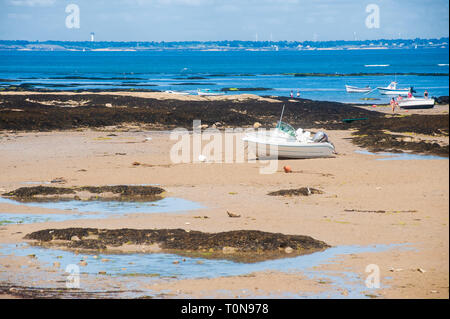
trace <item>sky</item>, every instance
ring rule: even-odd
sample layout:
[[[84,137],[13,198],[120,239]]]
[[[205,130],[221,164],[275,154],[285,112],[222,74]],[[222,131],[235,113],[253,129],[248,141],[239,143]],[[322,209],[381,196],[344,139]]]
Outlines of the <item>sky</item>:
[[[449,0],[255,0],[0,0],[0,40],[60,40],[81,41],[90,40],[90,33],[95,32],[95,41],[203,41],[226,40],[295,41],[318,40],[353,40],[407,38],[433,38],[448,37],[449,19]],[[74,27],[73,11],[65,9],[72,4],[79,8],[79,27]]]

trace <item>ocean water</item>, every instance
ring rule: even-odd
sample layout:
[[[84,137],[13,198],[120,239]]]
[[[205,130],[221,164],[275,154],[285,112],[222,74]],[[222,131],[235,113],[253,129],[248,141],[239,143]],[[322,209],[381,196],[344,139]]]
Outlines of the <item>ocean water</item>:
[[[395,75],[399,73],[449,73],[449,49],[427,49],[292,51],[148,51],[125,52],[63,51],[0,51],[0,86],[17,85],[24,83],[30,83],[39,88],[68,90],[81,89],[111,89],[124,88],[185,91],[195,95],[198,88],[208,88],[216,91],[226,87],[239,88],[266,88],[270,90],[242,92],[263,95],[289,96],[291,89],[295,95],[298,89],[302,98],[346,102],[369,103],[380,103],[387,102],[389,98],[381,95],[376,91],[367,95],[345,93],[345,84],[370,87],[385,86],[395,79],[401,87],[414,87],[418,95],[423,95],[424,90],[428,90],[430,96],[449,95],[449,76]],[[366,76],[324,77],[313,76],[295,77],[292,73],[324,73],[328,74],[377,73],[386,73],[394,75]],[[372,101],[360,100],[366,97],[380,99]],[[226,94],[237,94],[235,91]]]

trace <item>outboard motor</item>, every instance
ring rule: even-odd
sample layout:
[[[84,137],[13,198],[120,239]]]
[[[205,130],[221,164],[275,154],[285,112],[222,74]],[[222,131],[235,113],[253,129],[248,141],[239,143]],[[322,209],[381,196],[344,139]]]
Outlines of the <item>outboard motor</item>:
[[[320,131],[316,133],[313,138],[313,142],[321,143],[328,142],[328,138],[327,134],[321,131]]]

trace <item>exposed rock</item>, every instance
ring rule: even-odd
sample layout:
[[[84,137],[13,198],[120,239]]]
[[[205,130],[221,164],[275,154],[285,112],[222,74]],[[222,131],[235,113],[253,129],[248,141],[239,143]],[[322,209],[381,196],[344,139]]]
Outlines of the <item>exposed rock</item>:
[[[268,193],[268,195],[273,196],[309,196],[313,194],[323,194],[323,191],[314,188],[306,187],[300,187],[302,188],[294,189],[289,189],[276,191]]]
[[[238,218],[242,216],[236,213],[231,212],[227,210],[227,213],[230,218]]]
[[[237,259],[252,261],[283,257],[289,250],[293,256],[322,250],[330,247],[325,243],[308,236],[296,235],[288,235],[251,230],[242,230],[217,233],[205,233],[192,230],[188,232],[181,229],[102,229],[80,228],[69,228],[67,229],[49,229],[37,231],[26,235],[25,239],[38,241],[42,245],[48,245],[61,246],[73,249],[84,249],[95,250],[119,248],[128,244],[137,245],[142,248],[157,244],[163,251],[191,255],[214,257]],[[69,240],[74,236],[78,236],[81,240],[77,241]],[[96,235],[98,239],[84,239],[88,237],[92,237]]]
[[[223,247],[222,252],[225,254],[231,254],[236,252],[238,250],[234,247],[230,247],[226,246],[227,247]]]
[[[51,179],[51,183],[67,183],[67,180],[62,177],[57,177],[59,178],[56,178],[52,180]]]
[[[423,270],[425,269],[419,268],[416,270],[422,273],[425,273],[427,271]]]
[[[285,253],[290,254],[294,251],[291,247],[286,247],[285,249]]]
[[[148,186],[139,186],[118,185],[114,186],[93,186],[71,187],[71,188],[47,186],[22,187],[7,193],[3,193],[2,196],[9,197],[15,200],[24,201],[44,201],[49,200],[53,201],[62,198],[69,198],[77,200],[81,200],[81,194],[84,193],[87,198],[93,197],[97,200],[152,200],[159,199],[164,190],[160,187]]]

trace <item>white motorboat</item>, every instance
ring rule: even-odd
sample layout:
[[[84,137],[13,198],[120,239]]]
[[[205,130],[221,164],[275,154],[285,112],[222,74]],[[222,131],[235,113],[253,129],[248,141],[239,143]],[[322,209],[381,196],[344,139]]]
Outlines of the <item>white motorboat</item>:
[[[387,67],[391,65],[388,64],[367,64],[363,66],[367,67]]]
[[[368,86],[363,88],[357,87],[355,86],[345,85],[346,89],[346,92],[351,93],[367,93],[371,91],[372,89],[369,87]]]
[[[322,132],[316,133],[312,138],[310,132],[306,132],[301,129],[295,130],[287,123],[280,122],[276,129],[268,132],[261,132],[249,133],[242,139],[247,142],[250,149],[259,157],[297,158],[307,158],[332,157],[335,152],[334,145],[328,141],[327,135]]]
[[[413,96],[414,97],[408,98],[404,98],[400,100],[398,100],[398,104],[400,108],[407,109],[424,109],[433,108],[435,103],[435,100],[431,98],[417,98]]]
[[[284,110],[284,105],[282,114],[276,128],[268,131],[264,130],[260,130],[251,133],[247,133],[243,140],[247,142],[248,146],[258,157],[299,158],[307,158],[332,157],[335,152],[334,145],[328,141],[328,136],[323,132],[318,132],[312,137],[311,133],[300,128],[296,130],[290,125],[281,121]]]
[[[189,93],[187,92],[175,91],[169,90],[165,90],[167,91],[163,91],[166,93],[180,95],[189,95]]]
[[[391,82],[387,87],[377,87],[378,91],[382,94],[387,95],[396,95],[407,96],[410,91],[412,91],[412,88],[397,88],[397,85],[398,83],[394,81],[395,82]]]
[[[216,96],[225,95],[225,93],[223,92],[217,91],[213,91],[209,89],[198,89],[197,94],[203,96]]]

